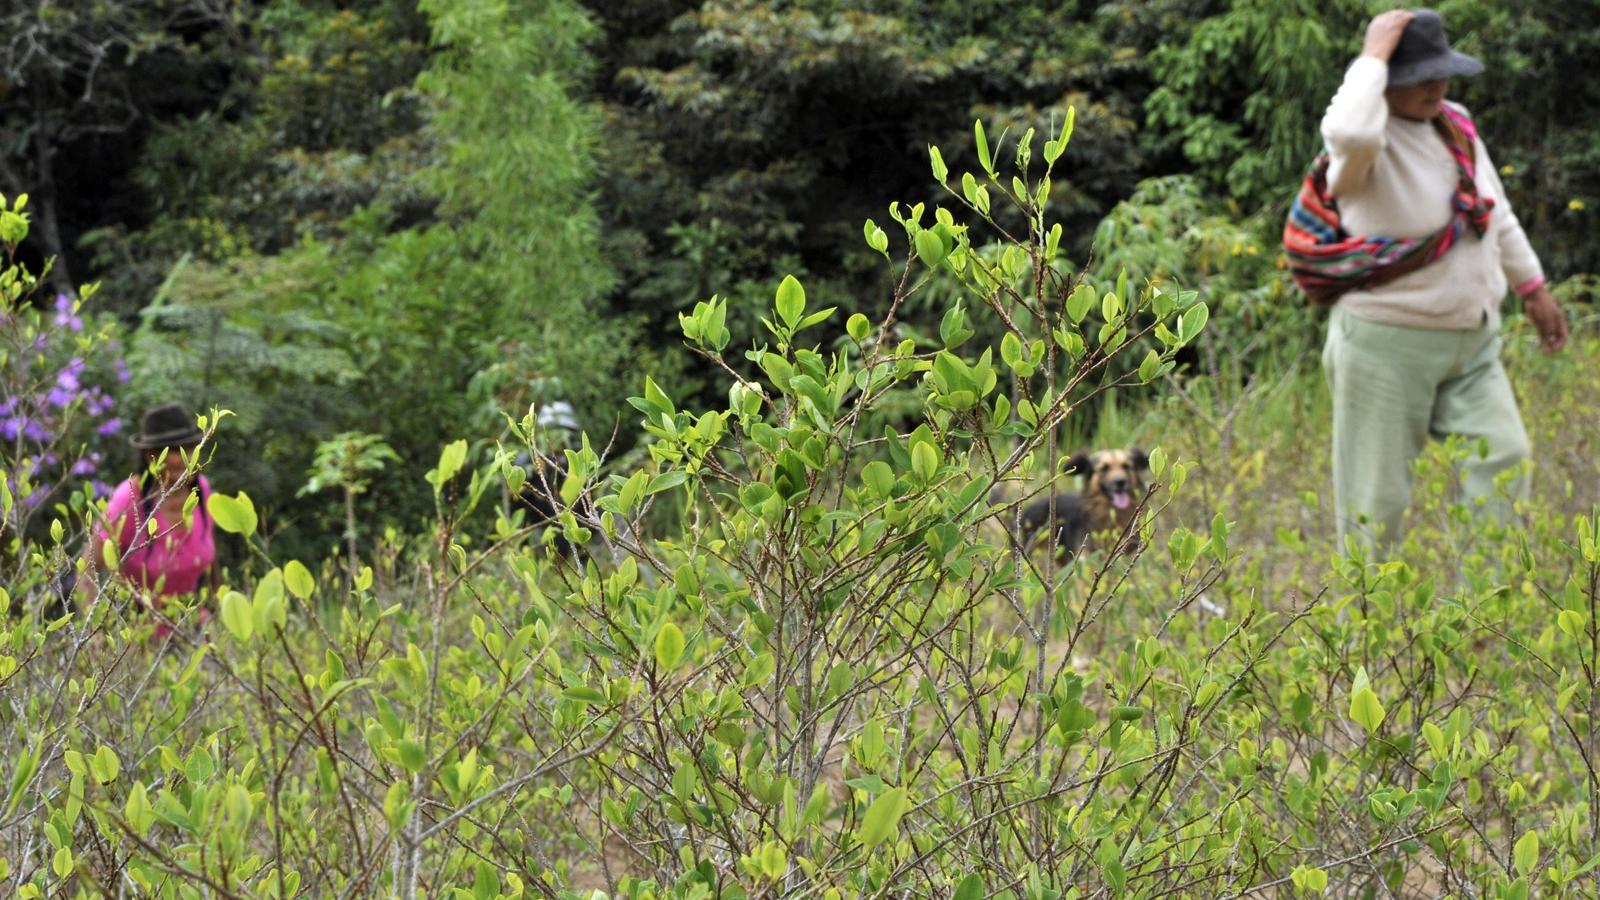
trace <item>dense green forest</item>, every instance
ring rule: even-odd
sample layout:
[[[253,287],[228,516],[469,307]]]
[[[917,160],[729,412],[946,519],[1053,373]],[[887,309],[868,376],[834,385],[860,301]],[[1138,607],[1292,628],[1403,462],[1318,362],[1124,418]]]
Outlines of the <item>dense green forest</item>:
[[[1508,298],[1505,355],[1535,449],[1533,496],[1509,522],[1485,524],[1460,497],[1458,465],[1478,448],[1446,439],[1421,459],[1407,537],[1386,560],[1333,540],[1327,393],[1316,364],[1327,316],[1298,294],[1278,247],[1285,211],[1320,142],[1317,124],[1380,1],[993,2],[794,0],[121,0],[26,3],[0,10],[0,434],[8,470],[0,506],[0,894],[39,897],[854,897],[1587,897],[1600,859],[1600,304],[1600,7],[1590,0],[1441,1],[1455,46],[1484,60],[1486,74],[1457,82],[1574,331],[1567,353],[1547,357]],[[151,611],[109,581],[92,609],[62,597],[106,492],[136,464],[126,441],[143,408],[172,398],[201,413],[208,513],[227,538],[216,596],[160,611],[178,630],[151,638]],[[1137,509],[1136,551],[1061,560],[1019,546],[1005,504],[1057,484],[1075,451],[1136,445],[1149,451],[1150,501]],[[506,502],[533,479],[557,506],[546,529]],[[583,434],[549,429],[536,415],[570,403]]]

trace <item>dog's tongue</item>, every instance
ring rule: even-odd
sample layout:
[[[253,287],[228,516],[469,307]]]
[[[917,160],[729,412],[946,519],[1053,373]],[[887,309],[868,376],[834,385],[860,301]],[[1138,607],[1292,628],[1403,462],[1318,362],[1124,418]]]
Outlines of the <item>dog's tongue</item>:
[[[1118,509],[1127,509],[1131,504],[1131,492],[1114,492],[1111,499],[1114,506]]]

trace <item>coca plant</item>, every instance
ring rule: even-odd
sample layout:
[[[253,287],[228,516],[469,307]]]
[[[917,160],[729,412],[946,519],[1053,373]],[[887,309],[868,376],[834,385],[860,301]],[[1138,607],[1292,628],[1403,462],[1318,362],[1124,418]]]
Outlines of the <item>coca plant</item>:
[[[1058,896],[1091,882],[1125,889],[1160,854],[1140,832],[1162,830],[1193,734],[1244,677],[1260,648],[1223,637],[1210,657],[1187,662],[1177,685],[1158,686],[1152,677],[1162,660],[1159,618],[1110,686],[1086,679],[1076,666],[1126,578],[1126,560],[1097,556],[1064,573],[1045,555],[1028,557],[1005,535],[1015,507],[990,503],[997,487],[1017,498],[1047,488],[1059,466],[1058,427],[1096,393],[1158,379],[1206,323],[1206,308],[1191,294],[1091,284],[1059,263],[1061,229],[1043,217],[1054,165],[1070,136],[1071,122],[1039,146],[1030,132],[1009,149],[1015,175],[996,162],[999,149],[975,126],[979,172],[963,174],[947,206],[889,210],[903,242],[869,220],[863,237],[885,260],[892,289],[877,320],[814,303],[796,279],[784,279],[766,319],[770,342],[730,356],[725,301],[712,297],[681,318],[686,339],[731,380],[725,409],[683,411],[650,380],[633,404],[643,415],[655,469],[588,483],[600,460],[587,448],[574,453],[563,499],[593,514],[569,513],[566,536],[580,542],[597,532],[629,551],[617,570],[600,578],[565,575],[548,615],[584,635],[566,663],[553,729],[592,750],[572,765],[562,796],[568,825],[592,849],[591,862],[625,896],[857,895]],[[1165,616],[1178,616],[1214,579],[1227,555],[1225,522],[1204,538],[1182,531],[1171,546],[1178,578]],[[895,311],[938,278],[956,282],[966,298],[947,309],[933,347],[895,338]],[[653,501],[680,492],[683,517],[670,541],[629,544]],[[907,390],[921,399],[921,421],[876,431],[865,426],[888,395]],[[1153,451],[1154,507],[1182,482],[1186,468]],[[997,346],[972,346],[974,316],[992,316],[1004,328]],[[939,150],[929,152],[940,185],[950,176]],[[825,328],[840,319],[845,335],[824,345]],[[1169,863],[1160,879],[1173,884],[1189,875]]]
[[[977,172],[959,178],[946,207],[890,208],[898,232],[865,226],[891,277],[875,318],[820,305],[792,278],[777,287],[766,344],[730,352],[725,302],[713,297],[682,318],[687,343],[729,379],[726,407],[684,411],[648,379],[634,403],[651,438],[647,466],[613,472],[588,441],[568,452],[565,478],[538,483],[559,499],[558,530],[588,558],[574,561],[501,516],[486,530],[472,518],[497,477],[516,493],[529,477],[504,447],[492,467],[472,471],[466,440],[448,445],[427,477],[438,518],[399,555],[336,579],[338,566],[265,558],[248,496],[214,495],[210,514],[259,552],[223,589],[208,627],[183,609],[173,638],[150,642],[151,619],[113,583],[91,614],[52,624],[24,601],[0,630],[4,789],[0,804],[0,885],[15,896],[592,898],[933,896],[1034,898],[1285,895],[1581,896],[1597,856],[1593,809],[1600,521],[1527,508],[1514,526],[1486,530],[1433,486],[1446,465],[1424,467],[1417,528],[1394,563],[1344,558],[1326,578],[1276,575],[1259,547],[1230,547],[1230,522],[1209,510],[1194,530],[1172,519],[1189,469],[1155,447],[1136,557],[1089,554],[1066,568],[1011,541],[1015,502],[1050,485],[1063,453],[1055,435],[1094,394],[1161,378],[1207,316],[1193,295],[1087,282],[1057,263],[1060,232],[1039,214],[1067,133],[1012,147],[1013,179],[979,126]],[[962,291],[931,346],[896,338],[895,310],[939,281]],[[1409,565],[1466,545],[1455,580]],[[1325,559],[1329,544],[1281,530],[1281,541]],[[880,424],[909,395],[921,411],[912,422]],[[1000,324],[993,346],[974,346],[978,316]],[[530,446],[544,444],[532,417],[511,429]]]

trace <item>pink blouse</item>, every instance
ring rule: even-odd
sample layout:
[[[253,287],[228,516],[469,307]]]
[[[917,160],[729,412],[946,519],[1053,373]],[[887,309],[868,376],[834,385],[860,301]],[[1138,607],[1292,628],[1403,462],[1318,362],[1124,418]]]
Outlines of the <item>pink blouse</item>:
[[[120,484],[109,500],[100,533],[101,539],[110,540],[109,525],[121,523],[117,542],[122,560],[121,573],[134,584],[159,596],[170,596],[191,593],[199,588],[201,580],[216,558],[213,522],[204,506],[212,490],[204,476],[199,476],[200,497],[186,529],[169,520],[158,507],[154,514],[157,525],[154,537],[146,530],[138,498],[138,481],[132,477]]]

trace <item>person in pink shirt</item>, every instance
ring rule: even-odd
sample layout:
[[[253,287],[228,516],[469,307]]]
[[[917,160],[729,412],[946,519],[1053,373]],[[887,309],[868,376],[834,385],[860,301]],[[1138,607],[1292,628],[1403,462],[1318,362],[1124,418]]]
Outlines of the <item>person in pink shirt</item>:
[[[140,452],[141,470],[121,483],[110,497],[101,526],[93,533],[86,550],[86,566],[80,590],[90,605],[97,599],[99,584],[97,574],[107,557],[105,545],[115,539],[119,574],[140,596],[142,604],[159,612],[166,598],[211,591],[216,551],[214,524],[205,507],[212,488],[204,475],[192,474],[186,460],[204,438],[193,417],[178,403],[165,403],[146,411],[140,432],[129,440]],[[159,622],[155,636],[160,639],[172,631],[170,623]],[[186,517],[183,511],[196,491],[196,502]],[[202,620],[209,614],[203,605],[198,612]]]

